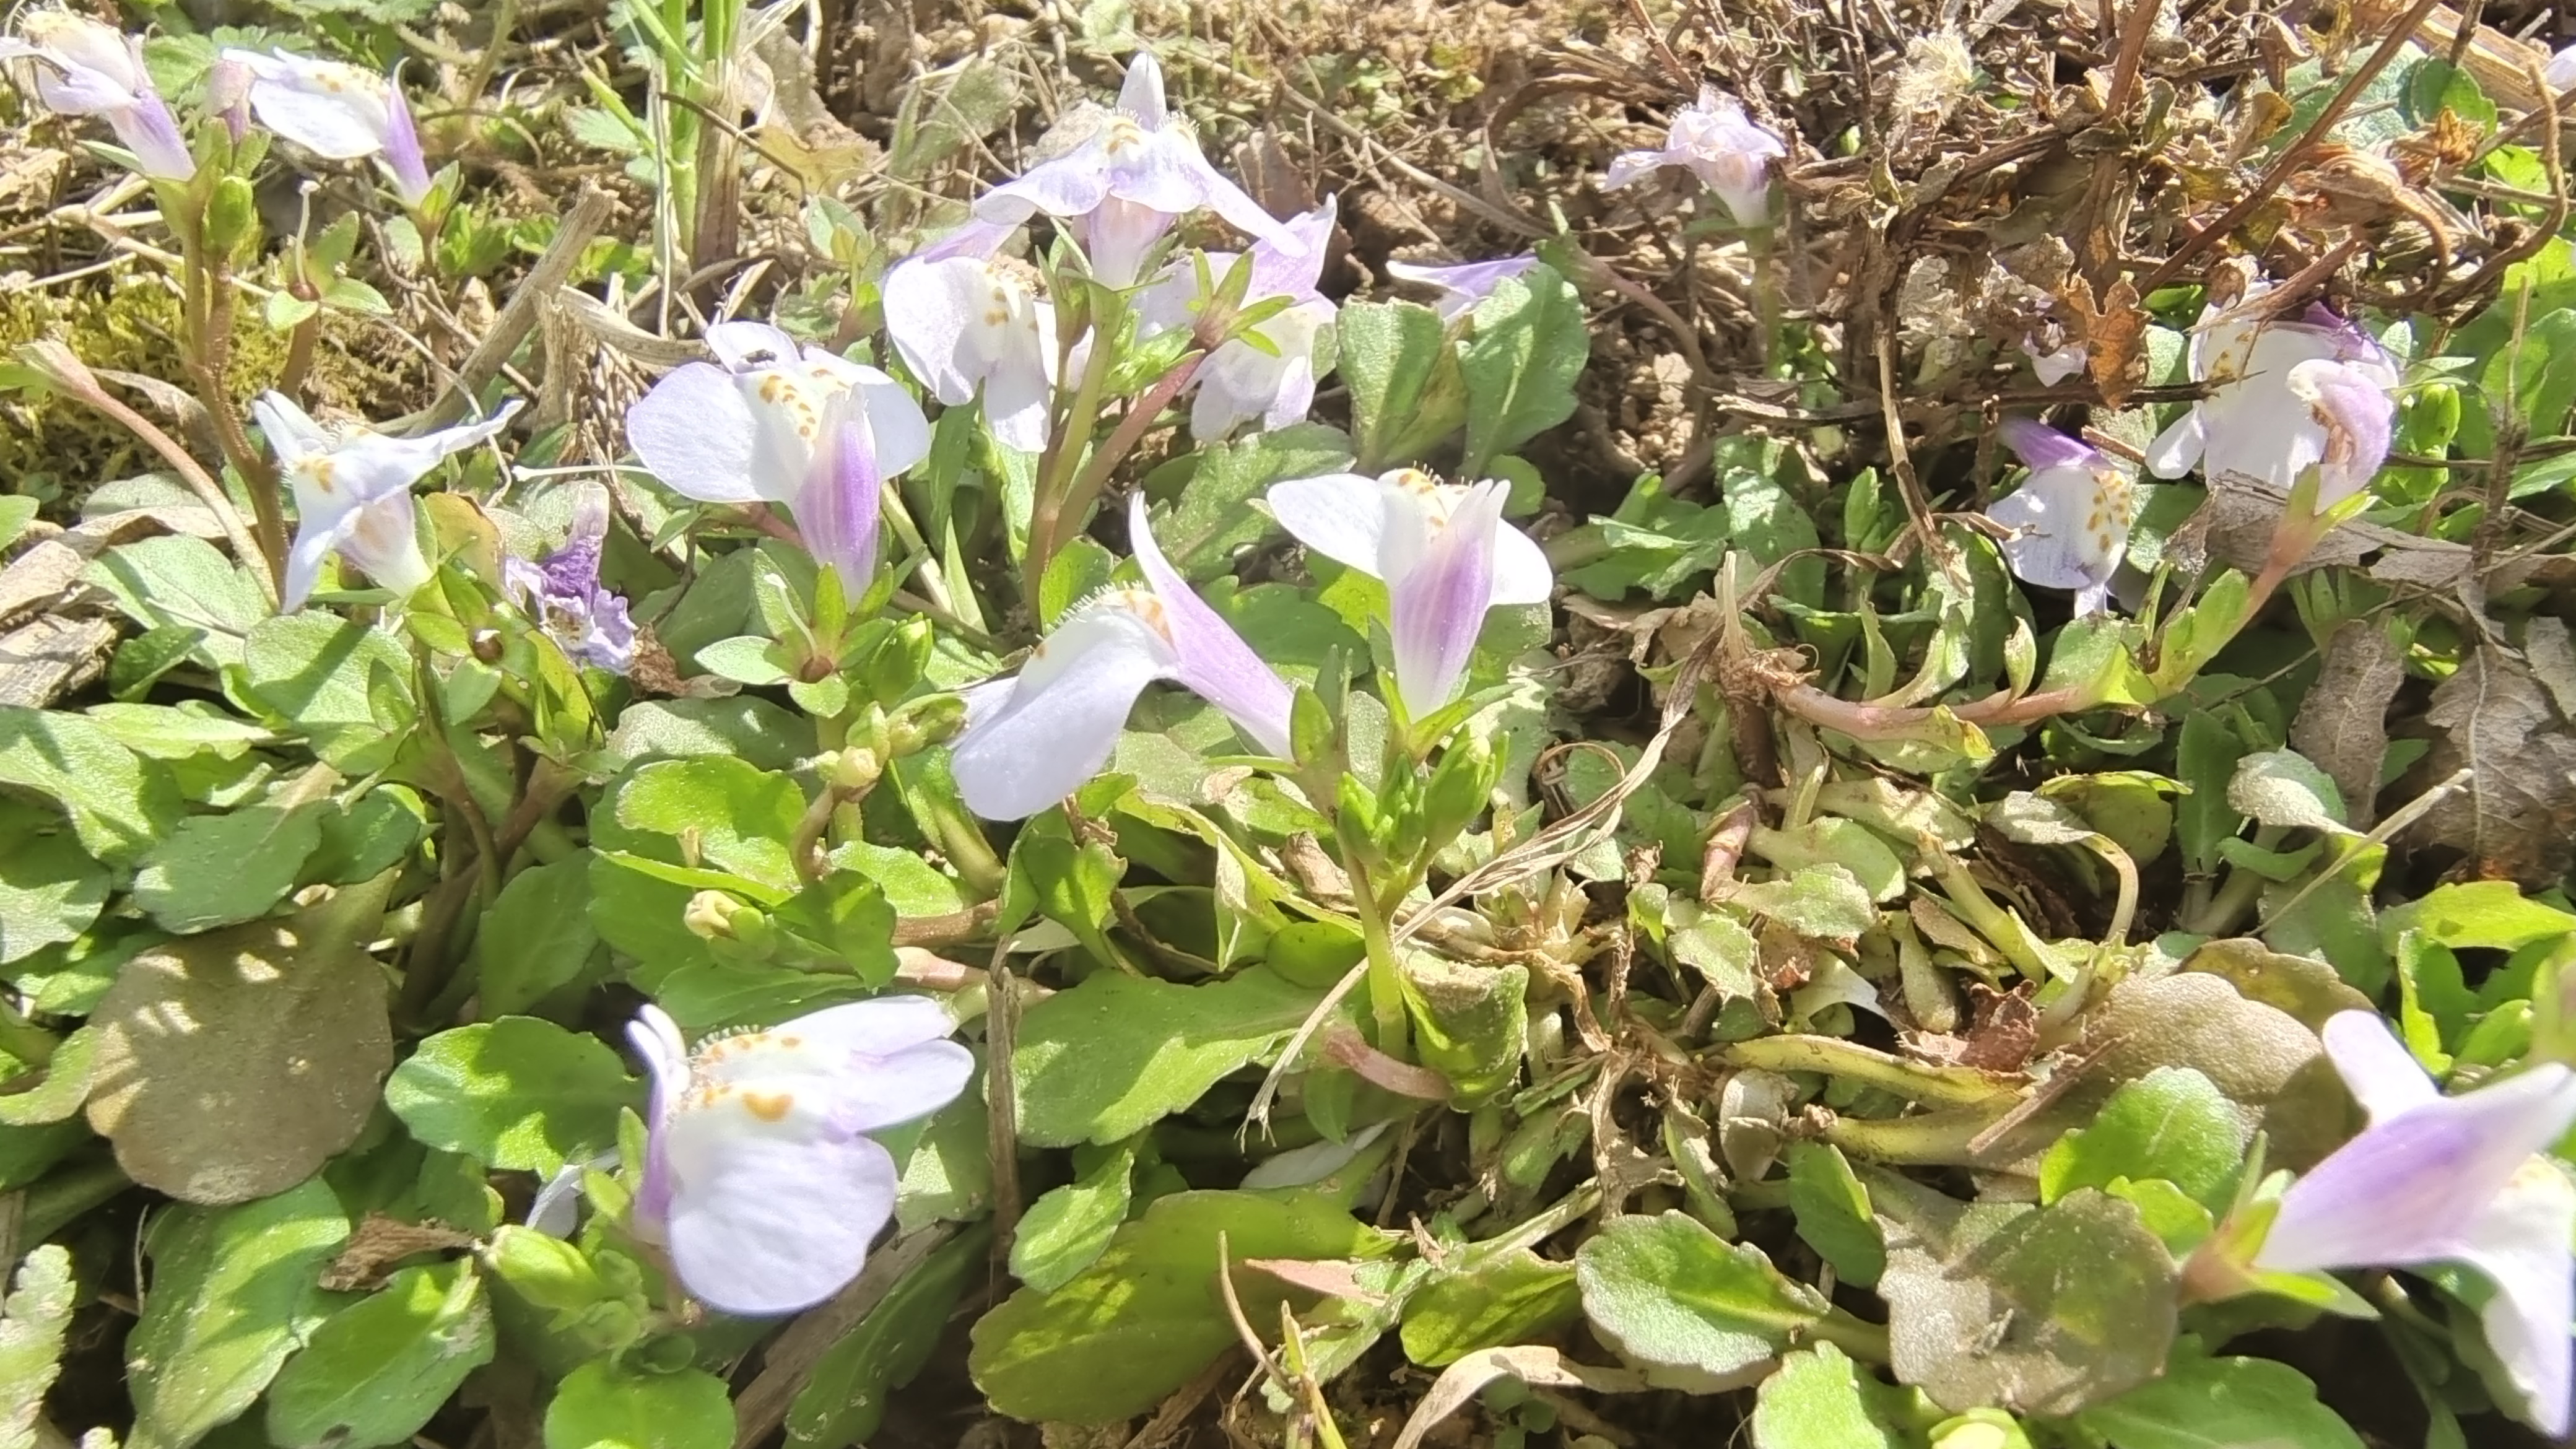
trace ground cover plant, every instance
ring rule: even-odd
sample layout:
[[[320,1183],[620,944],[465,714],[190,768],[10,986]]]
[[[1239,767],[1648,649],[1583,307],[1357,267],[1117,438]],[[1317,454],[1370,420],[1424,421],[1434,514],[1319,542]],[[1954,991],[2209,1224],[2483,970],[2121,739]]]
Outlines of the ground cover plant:
[[[19,8],[0,43],[0,979],[0,1448],[975,1444],[2093,1449],[2550,1443],[2570,1433],[2576,1172],[2576,252],[2563,159],[2576,58],[2530,6],[2067,3],[1045,5],[248,1]]]

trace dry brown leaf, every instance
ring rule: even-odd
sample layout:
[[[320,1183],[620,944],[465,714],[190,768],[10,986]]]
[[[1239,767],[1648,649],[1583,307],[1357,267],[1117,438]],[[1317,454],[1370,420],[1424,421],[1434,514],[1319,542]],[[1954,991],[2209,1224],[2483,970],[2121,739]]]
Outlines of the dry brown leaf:
[[[2318,678],[2308,693],[2291,728],[2290,743],[2295,750],[2324,769],[2340,791],[2350,826],[2366,831],[2375,821],[2375,799],[2388,743],[2385,715],[2404,678],[2402,655],[2385,627],[2375,618],[2343,621],[2330,640]]]
[[[2090,284],[2079,278],[2072,282],[2063,299],[2076,318],[2085,347],[2090,375],[2110,409],[2119,409],[2130,394],[2145,381],[2145,357],[2140,344],[2148,319],[2133,285],[2124,279],[2114,284],[2097,304]]]
[[[2414,844],[2450,847],[2466,854],[2470,871],[2480,878],[2510,878],[2535,891],[2560,883],[2576,855],[2576,737],[2522,659],[2489,644],[2466,656],[2457,672],[2435,690],[2425,721],[2439,733],[2423,765],[2430,778],[2439,779],[2464,768],[2472,772],[2468,784],[2436,803],[2408,834]]]

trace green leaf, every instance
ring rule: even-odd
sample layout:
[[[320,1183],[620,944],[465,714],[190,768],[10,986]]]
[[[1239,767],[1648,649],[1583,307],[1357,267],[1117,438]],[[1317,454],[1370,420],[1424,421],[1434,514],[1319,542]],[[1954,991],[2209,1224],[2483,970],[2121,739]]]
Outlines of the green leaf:
[[[2306,829],[2339,835],[2355,834],[2345,823],[2345,806],[2337,785],[2323,770],[2294,751],[2283,749],[2249,754],[2239,760],[2228,787],[2227,800],[2233,809],[2265,826]]]
[[[2503,408],[2509,399],[2512,413],[2532,439],[2557,437],[2566,431],[2571,406],[2576,406],[2576,311],[2563,307],[2531,315],[2519,339],[2491,356],[2480,376],[2481,390],[2493,407]]]
[[[1454,1104],[1463,1110],[1517,1084],[1527,1040],[1527,968],[1514,962],[1497,967],[1454,963],[1422,954],[1407,962],[1403,982],[1408,1008],[1419,1030],[1420,1063],[1449,1079]]]
[[[269,1391],[267,1426],[271,1442],[280,1449],[361,1449],[408,1443],[474,1369],[495,1357],[495,1333],[489,1300],[470,1261],[402,1269],[379,1291],[335,1313],[315,1330],[308,1345],[288,1362]]]
[[[542,1428],[544,1449],[730,1449],[735,1433],[735,1415],[724,1380],[702,1370],[687,1367],[671,1374],[635,1375],[620,1372],[608,1359],[597,1359],[582,1365],[564,1378],[546,1412]]]
[[[1500,283],[1474,310],[1471,337],[1460,352],[1460,368],[1467,396],[1465,457],[1459,471],[1465,477],[1483,477],[1487,463],[1572,416],[1576,405],[1574,385],[1590,355],[1590,327],[1575,287],[1543,263]]]
[[[118,546],[92,561],[86,577],[107,591],[127,615],[144,628],[186,630],[195,636],[194,656],[208,667],[223,668],[242,664],[248,632],[272,613],[268,600],[253,577],[206,540],[175,533]]]
[[[1301,1024],[1322,993],[1292,985],[1265,967],[1256,967],[1195,987],[1105,971],[1033,1005],[1022,1018],[1013,1066],[1022,1143],[1056,1148],[1088,1140],[1105,1145],[1123,1139],[1194,1102],[1221,1078],[1266,1054]]]
[[[1759,1249],[1749,1244],[1728,1244],[1692,1217],[1670,1211],[1657,1215],[1626,1215],[1614,1219],[1580,1248],[1576,1259],[1583,1306],[1596,1332],[1660,1386],[1710,1392],[1749,1384],[1769,1361],[1805,1337],[1831,1306],[1814,1289],[1782,1276]]]
[[[0,1323],[0,1449],[37,1449],[45,1395],[59,1375],[67,1329],[76,1299],[69,1251],[57,1243],[37,1247],[21,1264]]]
[[[223,815],[201,815],[185,819],[147,854],[133,884],[134,901],[162,928],[177,933],[198,932],[262,917],[296,886],[306,860],[320,843],[324,808],[319,802],[289,807],[261,803]]]
[[[0,706],[0,785],[15,786],[63,810],[83,848],[93,857],[111,864],[131,864],[168,832],[182,812],[181,799],[164,769],[137,756],[95,722],[84,717],[15,706]]]
[[[1885,1241],[1871,1213],[1869,1194],[1839,1150],[1827,1142],[1793,1141],[1784,1154],[1789,1173],[1789,1199],[1799,1235],[1831,1265],[1840,1279],[1862,1287],[1874,1286],[1885,1269]]]
[[[1830,1341],[1787,1356],[1776,1373],[1762,1383],[1751,1422],[1753,1449],[1898,1449],[1905,1441],[1874,1411],[1870,1391],[1882,1388],[1873,1380],[1867,1382],[1851,1359]]]
[[[646,700],[630,705],[621,713],[608,741],[607,754],[612,761],[631,764],[657,758],[732,756],[764,771],[785,770],[811,749],[810,728],[790,712],[759,696],[741,695],[717,699]]]
[[[223,1209],[180,1206],[159,1217],[146,1239],[153,1271],[141,1318],[126,1342],[126,1362],[136,1418],[126,1449],[185,1449],[249,1408],[281,1368],[314,1309],[318,1274],[348,1234],[348,1220],[331,1188],[317,1176],[273,1196]]]
[[[1387,1257],[1400,1240],[1354,1221],[1337,1203],[1320,1194],[1187,1191],[1157,1199],[1142,1218],[1121,1228],[1100,1260],[1052,1294],[1024,1287],[974,1325],[969,1370],[994,1411],[1028,1421],[1106,1425],[1149,1410],[1238,1343],[1217,1284],[1221,1250],[1237,1268],[1247,1259],[1337,1260]],[[1287,1290],[1268,1274],[1238,1271],[1234,1280],[1244,1311],[1254,1324],[1275,1324]]]
[[[364,948],[380,927],[389,880],[344,889],[296,914],[163,942],[127,961],[92,1018],[101,1033],[87,1115],[91,1126],[114,1141],[118,1163],[136,1180],[186,1201],[219,1205],[263,1196],[298,1183],[358,1137],[374,1107],[377,1086],[393,1059],[384,974]]]
[[[786,848],[806,805],[804,795],[787,776],[761,770],[744,761],[723,756],[652,762],[637,769],[625,781],[616,796],[615,817],[621,827],[677,839],[693,839],[703,860],[722,869],[788,892],[800,885]]]
[[[2491,880],[2440,884],[2417,899],[2384,912],[2380,918],[2382,938],[2393,945],[2408,930],[2419,932],[2428,940],[2454,950],[2475,949],[2513,950],[2576,931],[2576,914],[2526,897],[2511,881]]]
[[[1077,1178],[1042,1195],[1022,1217],[1011,1247],[1010,1270],[1016,1278],[1042,1292],[1060,1287],[1096,1261],[1130,1212],[1135,1150],[1128,1144],[1109,1149],[1076,1147]]]
[[[2076,1424],[2119,1449],[2230,1449],[2259,1444],[2271,1449],[2361,1449],[2363,1441],[2339,1415],[2319,1402],[2312,1381],[2284,1363],[2248,1357],[2213,1358],[2195,1354],[2177,1359],[2164,1376],[2080,1413]]]
[[[2220,863],[2220,842],[2236,835],[2245,817],[2228,801],[2227,792],[2237,762],[2246,752],[2238,736],[2212,714],[2196,711],[2185,716],[2177,740],[2177,778],[2187,791],[2177,803],[2176,826],[2185,869],[2198,874],[2213,874]]]
[[[0,966],[18,962],[49,946],[77,941],[97,919],[109,893],[110,872],[97,863],[44,812],[0,799]]]
[[[410,725],[410,660],[401,643],[384,631],[318,611],[270,617],[255,626],[246,639],[244,695],[310,740],[317,755],[346,775],[369,775],[389,765]],[[379,718],[377,701],[386,700],[401,712],[394,718]]]
[[[476,979],[481,1012],[495,1017],[523,1013],[583,976],[599,947],[599,936],[592,922],[589,852],[582,851],[527,870],[511,878],[483,916],[474,946],[480,963]]]
[[[40,499],[22,494],[0,495],[0,549],[13,548],[24,535],[29,525],[33,523],[41,507]]]
[[[1889,1263],[1878,1289],[1888,1305],[1891,1364],[1899,1381],[1920,1387],[1936,1404],[1955,1413],[1990,1404],[2028,1413],[2067,1415],[2130,1390],[2160,1372],[2175,1332],[2179,1271],[2162,1241],[2144,1224],[2135,1205],[2091,1188],[2078,1189],[2045,1209],[2004,1203],[1960,1204],[1890,1173],[1874,1172],[1868,1178],[1887,1242]]]
[[[2201,1073],[2188,1067],[2168,1066],[2121,1085],[2088,1126],[2068,1132],[2047,1153],[2040,1166],[2041,1201],[2052,1204],[2080,1187],[2107,1188],[2120,1178],[2166,1180],[2214,1212],[2231,1198],[2250,1133],[2234,1105]]]
[[[1725,900],[1726,904],[1777,919],[1802,936],[1832,940],[1853,939],[1877,925],[1877,914],[1870,893],[1848,869],[1837,863],[1798,868],[1787,879],[1740,885]]]
[[[928,1364],[969,1281],[985,1261],[990,1233],[979,1226],[943,1245],[895,1284],[848,1335],[821,1353],[786,1415],[785,1423],[790,1449],[842,1449],[872,1439],[882,1423],[889,1393],[909,1382]]]
[[[1490,1257],[1466,1271],[1440,1277],[1405,1299],[1400,1340],[1409,1360],[1424,1367],[1442,1367],[1480,1350],[1539,1340],[1578,1318],[1583,1303],[1574,1264],[1545,1259],[1527,1248]]]
[[[1435,310],[1412,302],[1355,300],[1344,304],[1336,321],[1337,369],[1350,395],[1359,470],[1371,474],[1422,455],[1461,426],[1465,399],[1456,355],[1449,345],[1446,326]]]
[[[551,1174],[569,1161],[585,1159],[615,1145],[618,1112],[637,1103],[640,1090],[614,1053],[598,1040],[532,1017],[506,1017],[439,1033],[427,1039],[385,1084],[385,1102],[419,1141],[435,1148],[466,1154],[493,1168]]]
[[[1275,482],[1341,471],[1352,464],[1350,440],[1337,429],[1314,423],[1299,423],[1239,440],[1203,447],[1176,505],[1153,521],[1154,534],[1177,569],[1196,582],[1231,572],[1235,552],[1275,530],[1271,519],[1250,505]]]

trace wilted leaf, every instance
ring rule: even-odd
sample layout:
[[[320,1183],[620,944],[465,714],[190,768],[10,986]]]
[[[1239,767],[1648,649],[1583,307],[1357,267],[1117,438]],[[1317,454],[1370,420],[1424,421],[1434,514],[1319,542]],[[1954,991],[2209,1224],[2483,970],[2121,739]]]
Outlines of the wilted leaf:
[[[2369,997],[2346,982],[2332,965],[2313,957],[2280,953],[2252,938],[2233,938],[2207,942],[2184,959],[2179,970],[2219,975],[2234,985],[2241,996],[2283,1012],[2311,1030],[2321,1030],[2326,1020],[2339,1011],[2374,1009]]]
[[[69,1252],[59,1244],[47,1244],[34,1250],[19,1267],[15,1287],[7,1298],[5,1316],[0,1316],[0,1449],[36,1449],[45,1395],[57,1377],[75,1297]]]
[[[2227,789],[2229,806],[2262,825],[2337,834],[2352,834],[2343,821],[2344,805],[2333,780],[2317,766],[2292,750],[2270,750],[2247,755],[2240,759]]]
[[[165,942],[138,955],[123,968],[93,1018],[101,1034],[87,1119],[113,1142],[119,1163],[136,1180],[187,1202],[222,1204],[263,1197],[304,1179],[361,1132],[393,1056],[384,975],[363,947],[379,926],[390,880],[350,888],[293,915]]]
[[[2350,1103],[2315,1034],[2278,1009],[2242,997],[2227,978],[2193,972],[2123,981],[2085,1015],[2087,1039],[2104,1044],[2086,1079],[2067,1099],[2078,1111],[2095,1108],[2111,1086],[2144,1077],[2162,1066],[2189,1066],[2206,1078],[2270,1138],[2272,1163],[2303,1169],[2349,1135]]]
[[[2384,624],[2374,618],[2344,620],[2330,639],[2317,680],[2302,703],[2289,734],[2292,747],[2324,770],[2338,788],[2350,826],[2365,830],[2375,821],[2375,799],[2388,743],[2386,713],[2404,679],[2403,655]]]
[[[2152,1378],[2162,1367],[2176,1329],[2178,1270],[2162,1241],[2146,1227],[2134,1205],[2087,1187],[2044,1209],[2009,1203],[1961,1204],[1891,1174],[1872,1172],[1869,1180],[1887,1237],[1889,1262],[1879,1290],[1888,1303],[1891,1362],[1897,1376],[1954,1412],[1987,1405],[2060,1416],[2106,1400]]]
[[[2430,779],[2440,780],[2465,767],[2472,773],[2465,785],[2435,804],[2408,832],[2412,841],[2464,851],[2475,876],[2517,880],[2535,891],[2561,882],[2576,854],[2576,739],[2524,664],[2500,648],[2482,645],[2464,657],[2457,672],[2435,689],[2425,719],[2438,733],[2424,763]]]

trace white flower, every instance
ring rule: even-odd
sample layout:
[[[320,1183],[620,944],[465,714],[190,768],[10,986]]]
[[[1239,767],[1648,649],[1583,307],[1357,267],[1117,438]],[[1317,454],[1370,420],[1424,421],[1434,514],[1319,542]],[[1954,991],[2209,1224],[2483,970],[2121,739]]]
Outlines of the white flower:
[[[1130,532],[1146,587],[1111,590],[1077,608],[1041,643],[1015,677],[978,684],[967,692],[969,723],[953,745],[952,770],[968,808],[987,819],[1010,820],[1036,814],[1072,792],[1106,765],[1142,689],[1159,680],[1175,681],[1216,705],[1266,753],[1283,758],[1289,753],[1290,688],[1168,563],[1149,531],[1141,492],[1131,497]]]
[[[2543,73],[2544,83],[2554,92],[2563,93],[2576,86],[2576,44],[2558,50],[2546,64]]]
[[[307,58],[280,49],[267,54],[241,49],[227,49],[222,58],[246,68],[251,76],[248,101],[261,122],[279,135],[322,156],[340,161],[380,156],[406,204],[416,205],[429,193],[431,181],[414,123],[399,86],[387,77],[340,62]]]
[[[1036,294],[1027,268],[991,255],[1009,227],[971,223],[965,232],[898,264],[887,273],[881,287],[887,334],[913,375],[945,406],[963,406],[981,397],[988,426],[997,442],[1027,453],[1045,449],[1059,357],[1054,308]]]
[[[1473,485],[1442,484],[1418,470],[1399,469],[1374,478],[1353,474],[1334,474],[1273,484],[1265,496],[1276,518],[1308,549],[1381,580],[1388,586],[1397,691],[1417,718],[1441,708],[1457,693],[1486,614],[1492,607],[1546,603],[1553,589],[1553,572],[1538,544],[1500,518],[1506,486],[1496,479]]]
[[[13,69],[21,85],[31,88],[39,104],[58,115],[103,118],[148,178],[181,182],[193,176],[196,164],[176,123],[144,67],[140,40],[93,19],[64,10],[37,8],[22,13],[17,38],[0,38],[0,59],[21,61]]]
[[[2044,386],[2055,386],[2070,377],[2081,375],[2088,366],[2088,354],[2084,344],[2077,342],[2068,342],[2052,350],[2046,350],[2038,338],[2026,337],[2020,346],[2030,361],[2037,380]]]
[[[1503,281],[1523,275],[1539,260],[1533,252],[1489,261],[1452,264],[1418,264],[1390,258],[1384,265],[1385,274],[1393,280],[1422,284],[1438,290],[1433,306],[1444,322],[1454,322],[1474,310]]]
[[[1717,195],[1740,226],[1755,227],[1768,224],[1772,163],[1788,154],[1781,137],[1751,120],[1736,99],[1704,86],[1696,102],[1675,115],[1664,148],[1628,152],[1614,158],[1602,182],[1603,189],[1619,189],[1642,179],[1663,166],[1687,168]]]
[[[1159,63],[1141,51],[1130,65],[1116,109],[1073,148],[984,195],[975,205],[974,216],[987,223],[1017,224],[1037,212],[1071,220],[1096,278],[1113,287],[1126,287],[1138,280],[1146,254],[1180,216],[1205,206],[1248,233],[1293,251],[1299,244],[1286,228],[1205,159],[1187,127],[1169,115]]]
[[[315,587],[323,559],[336,550],[377,584],[405,597],[430,580],[433,570],[417,545],[411,485],[448,456],[496,437],[521,405],[514,399],[488,419],[416,437],[396,438],[365,429],[327,432],[286,395],[271,391],[254,400],[252,410],[292,488],[297,507],[297,533],[288,555],[281,607],[286,613],[299,609]]]
[[[2385,434],[2400,376],[2376,343],[2327,309],[2313,305],[2300,320],[2266,320],[2260,302],[2274,284],[2254,278],[2233,308],[2207,307],[2189,345],[2189,367],[2193,381],[2212,385],[2208,394],[2155,440],[2145,457],[2149,471],[2159,478],[2179,478],[2197,466],[2205,477],[2242,476],[2286,492],[2309,466],[2327,463],[2338,443],[2316,411],[2322,388],[2332,386],[2333,418],[2348,430],[2372,431],[2369,416],[2374,406],[2381,413],[2375,457],[2366,437],[2342,440],[2343,465],[2324,479],[2319,498],[2347,496],[2364,485],[2386,451]],[[2308,372],[2307,393],[2294,375],[2309,361],[2342,364],[2330,377]],[[2377,405],[2365,394],[2377,390]]]
[[[675,492],[703,502],[800,504],[804,489],[817,475],[815,460],[832,404],[847,393],[857,405],[845,411],[853,422],[867,428],[870,462],[880,478],[896,477],[928,455],[929,423],[906,389],[880,370],[847,361],[820,348],[801,346],[774,326],[737,320],[708,328],[706,340],[719,362],[689,362],[663,377],[626,415],[630,443],[645,466]]]
[[[925,997],[889,996],[823,1009],[769,1030],[718,1036],[690,1053],[670,1017],[648,1004],[627,1033],[648,1067],[652,1082],[647,1159],[632,1205],[637,1231],[666,1246],[681,1283],[697,1298],[724,1312],[746,1315],[790,1314],[830,1298],[859,1274],[871,1242],[893,1215],[899,1171],[892,1154],[866,1134],[935,1113],[962,1093],[976,1069],[972,1053],[949,1039],[956,1025],[941,1005]]]
[[[2078,615],[2098,613],[2107,607],[2109,583],[2123,559],[2132,522],[2133,494],[2130,478],[2111,459],[2080,440],[2027,418],[2006,418],[1999,427],[2002,438],[2030,471],[2019,489],[1988,507],[1986,517],[2017,531],[2000,546],[2013,573],[2029,584],[2076,591]]]

